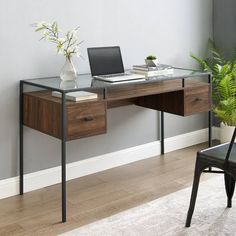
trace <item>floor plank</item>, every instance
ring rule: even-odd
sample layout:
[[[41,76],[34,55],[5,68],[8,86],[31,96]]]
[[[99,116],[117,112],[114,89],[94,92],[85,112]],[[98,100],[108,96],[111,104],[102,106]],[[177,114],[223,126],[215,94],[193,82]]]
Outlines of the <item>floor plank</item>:
[[[174,152],[140,161],[98,173],[73,180],[68,182],[68,222],[64,224],[60,223],[60,184],[24,194],[23,196],[17,196],[6,199],[0,200],[0,235],[56,235],[109,216],[125,210],[156,199],[191,185],[192,183],[194,166],[196,157],[196,152],[206,146],[206,144],[201,144]],[[203,174],[201,180],[216,176],[212,174]]]

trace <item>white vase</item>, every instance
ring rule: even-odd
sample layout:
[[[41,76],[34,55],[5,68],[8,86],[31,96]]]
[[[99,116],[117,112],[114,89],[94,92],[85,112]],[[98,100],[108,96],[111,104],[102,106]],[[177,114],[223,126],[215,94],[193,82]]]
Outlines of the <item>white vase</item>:
[[[220,128],[220,142],[223,143],[230,142],[234,131],[235,126],[230,126],[226,125],[222,122],[221,121]]]
[[[64,81],[75,81],[76,79],[76,71],[71,59],[71,57],[66,57],[66,60],[64,66],[62,68],[60,75],[61,80]]]

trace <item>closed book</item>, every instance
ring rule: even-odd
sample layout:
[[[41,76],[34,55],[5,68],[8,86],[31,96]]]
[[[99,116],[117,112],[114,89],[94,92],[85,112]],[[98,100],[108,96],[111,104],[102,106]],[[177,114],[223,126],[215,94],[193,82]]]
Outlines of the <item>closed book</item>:
[[[85,91],[75,91],[77,92],[72,92],[66,93],[66,98],[67,100],[76,101],[74,102],[80,101],[92,99],[95,99],[99,96],[95,93],[93,93]],[[61,98],[61,93],[56,91],[53,91],[52,94],[52,96]]]
[[[135,70],[150,71],[157,71],[167,69],[171,69],[172,67],[173,66],[163,64],[159,64],[159,65],[155,67],[151,67],[146,65],[134,65],[133,68]]]
[[[172,68],[168,69],[160,70],[152,71],[148,71],[136,70],[132,70],[133,73],[141,74],[147,76],[147,77],[156,76],[166,75],[170,75],[174,73],[174,69]]]

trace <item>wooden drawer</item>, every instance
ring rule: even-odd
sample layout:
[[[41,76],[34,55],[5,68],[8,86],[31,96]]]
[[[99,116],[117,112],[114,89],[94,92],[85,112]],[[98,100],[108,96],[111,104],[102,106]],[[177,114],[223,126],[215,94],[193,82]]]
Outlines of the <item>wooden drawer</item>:
[[[76,139],[95,135],[99,134],[106,133],[106,103],[101,101],[99,102],[81,103],[76,106],[72,106],[68,107],[67,111],[68,117],[68,138],[71,139]]]
[[[204,112],[210,110],[210,88],[208,84],[205,86],[189,88],[186,88],[184,91],[184,114],[186,115],[190,115],[195,113]]]
[[[136,105],[156,110],[170,113],[182,116],[186,116],[191,115],[196,113],[205,112],[210,110],[210,89],[209,84],[206,83],[202,84],[202,83],[198,86],[187,87],[181,90],[160,94],[152,95],[141,97],[136,101]]]
[[[60,99],[56,98],[50,96],[48,92],[33,92],[29,93],[25,93],[24,96],[23,119],[24,125],[57,138],[61,138],[61,104]],[[97,100],[92,101],[80,102],[67,102],[67,110],[66,108],[67,116],[67,140],[71,140],[76,139],[87,137],[104,133],[106,133],[106,102]]]

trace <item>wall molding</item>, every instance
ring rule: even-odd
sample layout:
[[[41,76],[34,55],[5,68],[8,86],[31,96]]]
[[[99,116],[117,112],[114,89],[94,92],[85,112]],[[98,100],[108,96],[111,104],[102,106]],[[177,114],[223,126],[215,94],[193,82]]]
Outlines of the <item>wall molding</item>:
[[[67,164],[67,180],[70,180],[116,167],[155,156],[160,155],[160,141],[153,141],[155,142],[148,143],[118,151],[94,157],[84,160],[72,163]],[[60,166],[51,168],[24,175],[25,187],[25,192],[31,191],[49,186],[59,183],[61,178],[60,176],[61,170]],[[187,147],[204,142],[208,141],[208,130],[207,128],[183,134],[168,138],[165,139],[165,153],[169,152]],[[19,177],[20,176],[6,179],[0,181],[0,199],[6,198],[12,196],[19,195]],[[213,139],[219,139],[219,128],[213,126]]]

